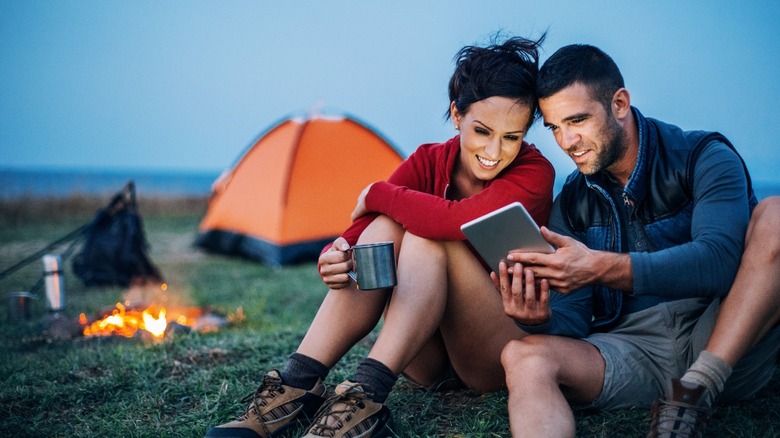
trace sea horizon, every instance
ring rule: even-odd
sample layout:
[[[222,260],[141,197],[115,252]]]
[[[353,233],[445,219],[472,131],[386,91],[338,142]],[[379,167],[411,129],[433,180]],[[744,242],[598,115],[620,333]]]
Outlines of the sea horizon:
[[[191,197],[208,196],[211,192],[211,187],[222,172],[218,170],[154,169],[117,169],[30,167],[0,167],[0,200],[10,200],[65,197],[74,196],[102,196],[109,197],[122,190],[129,181],[134,181],[137,197]],[[780,181],[767,181],[753,180],[754,189],[759,200],[769,196],[780,195]],[[565,175],[558,175],[554,188],[556,195],[565,180]]]
[[[0,200],[78,196],[110,196],[122,190],[129,181],[134,182],[137,197],[176,197],[209,196],[213,182],[219,177],[221,171],[168,169],[102,169],[86,168],[6,167],[0,169]]]

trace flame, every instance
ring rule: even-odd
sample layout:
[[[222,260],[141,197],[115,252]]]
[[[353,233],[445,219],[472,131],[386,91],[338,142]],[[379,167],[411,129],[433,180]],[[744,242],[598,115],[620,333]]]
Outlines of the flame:
[[[148,331],[157,338],[161,338],[164,333],[167,326],[167,322],[165,318],[166,313],[165,309],[161,309],[158,314],[158,317],[156,318],[146,311],[143,311],[142,316],[144,324],[143,328]]]
[[[82,333],[86,336],[105,336],[118,335],[130,338],[134,336],[138,330],[144,330],[148,332],[157,339],[161,339],[165,333],[168,322],[166,318],[166,311],[164,307],[158,310],[151,306],[141,311],[137,310],[128,310],[125,305],[121,303],[117,303],[115,308],[110,315],[104,317],[87,325],[86,316],[82,313],[79,318],[80,323],[85,326]]]
[[[79,315],[79,324],[83,327],[82,332],[84,336],[112,336],[117,335],[132,338],[141,330],[149,333],[156,342],[161,340],[172,330],[167,330],[171,324],[187,327],[191,330],[203,333],[216,331],[223,325],[229,323],[240,323],[245,319],[242,308],[238,308],[235,314],[231,313],[224,317],[210,313],[200,307],[184,307],[166,308],[159,305],[151,305],[140,311],[141,307],[133,308],[128,299],[124,303],[118,302],[111,312],[90,323],[84,312]]]

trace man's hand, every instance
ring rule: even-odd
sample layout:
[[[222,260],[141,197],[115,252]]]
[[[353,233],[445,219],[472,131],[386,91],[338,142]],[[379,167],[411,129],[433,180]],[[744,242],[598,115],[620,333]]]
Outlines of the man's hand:
[[[512,252],[506,257],[509,261],[522,263],[527,269],[532,270],[536,277],[547,279],[551,288],[563,293],[568,293],[589,285],[602,284],[625,291],[631,291],[633,284],[633,280],[629,254],[622,254],[591,250],[575,239],[558,234],[542,226],[542,236],[558,250],[551,254],[520,252]]]
[[[344,238],[338,237],[333,243],[329,250],[319,256],[318,263],[319,273],[324,283],[331,289],[341,289],[350,285],[350,278],[347,273],[352,269],[352,260],[349,251],[350,246]]]
[[[504,310],[507,315],[522,324],[529,325],[539,325],[549,320],[551,316],[549,301],[549,283],[543,279],[537,288],[533,271],[524,268],[519,263],[514,265],[511,271],[511,278],[506,262],[502,261],[499,265],[499,273],[491,272],[491,277],[497,290],[501,293]]]

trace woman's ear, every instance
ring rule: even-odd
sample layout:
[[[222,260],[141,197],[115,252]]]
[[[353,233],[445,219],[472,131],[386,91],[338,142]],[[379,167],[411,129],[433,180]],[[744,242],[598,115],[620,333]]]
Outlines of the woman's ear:
[[[452,101],[450,107],[450,117],[453,124],[456,130],[460,130],[460,122],[461,116],[457,109],[454,101]]]

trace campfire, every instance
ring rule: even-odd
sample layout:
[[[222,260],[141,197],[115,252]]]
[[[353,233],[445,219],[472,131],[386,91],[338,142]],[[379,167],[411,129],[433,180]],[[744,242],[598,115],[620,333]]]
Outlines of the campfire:
[[[127,299],[123,302],[118,302],[112,310],[103,312],[99,318],[90,321],[84,312],[79,315],[79,323],[82,328],[82,334],[87,337],[100,336],[121,336],[129,338],[147,334],[157,341],[162,340],[166,335],[174,330],[196,331],[201,333],[217,331],[220,327],[230,322],[242,321],[244,317],[242,308],[238,308],[236,312],[225,317],[213,313],[201,307],[189,307],[174,305],[158,304],[169,301],[167,284],[163,283],[156,291],[154,299],[157,303],[148,305],[139,305],[134,303],[148,302],[148,287],[139,287],[131,288],[125,296],[136,299]]]

